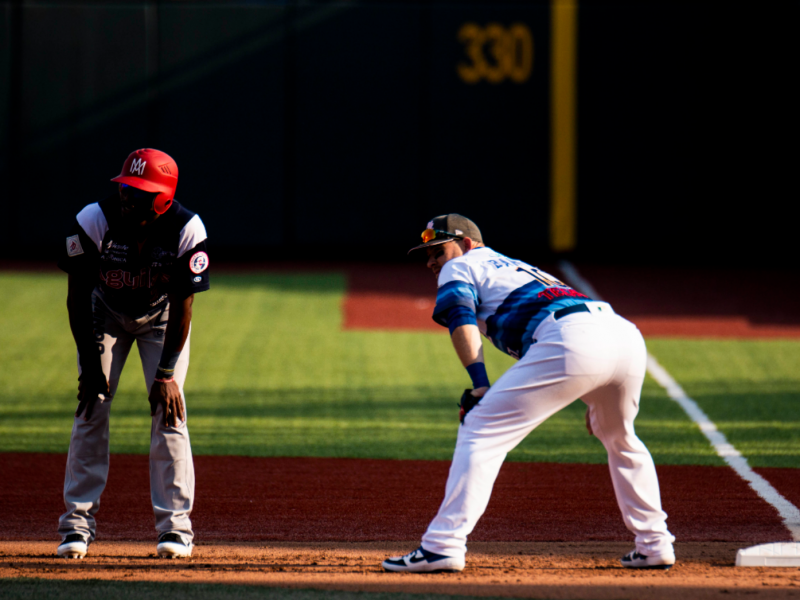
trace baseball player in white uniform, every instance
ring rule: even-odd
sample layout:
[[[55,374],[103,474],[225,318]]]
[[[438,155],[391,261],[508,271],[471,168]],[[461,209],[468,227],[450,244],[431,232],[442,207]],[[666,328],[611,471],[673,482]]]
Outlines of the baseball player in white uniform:
[[[422,538],[420,547],[406,555],[389,558],[382,563],[385,570],[413,572],[458,571],[464,569],[467,538],[486,509],[494,483],[507,453],[550,416],[579,398],[587,404],[586,426],[606,446],[612,482],[625,526],[635,535],[635,549],[620,559],[624,568],[668,569],[675,563],[674,538],[667,529],[655,467],[648,450],[634,432],[646,362],[645,342],[635,325],[615,314],[609,303],[593,301],[543,271],[484,246],[479,229],[472,221],[456,213],[434,217],[422,234],[423,243],[408,252],[424,248],[428,254],[427,264],[439,281],[433,319],[450,330],[453,347],[473,381],[473,389],[464,391],[461,404],[461,425],[441,507]],[[518,361],[491,386],[484,365],[481,335]]]
[[[67,304],[71,329],[78,349],[79,403],[73,423],[64,486],[65,513],[60,517],[58,556],[83,559],[96,534],[96,516],[109,471],[109,422],[111,405],[124,364],[134,342],[138,347],[148,391],[152,418],[150,456],[150,481],[159,556],[171,558],[191,556],[193,535],[190,518],[194,497],[194,473],[183,389],[189,363],[189,344],[194,294],[210,289],[205,227],[200,217],[173,200],[178,180],[178,166],[168,154],[145,147],[130,154],[117,177],[118,189],[109,197],[82,208],[73,224],[58,266],[69,274]]]

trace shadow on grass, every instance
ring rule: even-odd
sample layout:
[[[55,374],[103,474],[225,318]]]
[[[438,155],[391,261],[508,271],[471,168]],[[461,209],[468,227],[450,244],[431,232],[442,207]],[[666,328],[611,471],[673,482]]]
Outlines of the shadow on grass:
[[[458,431],[457,391],[442,387],[418,386],[329,387],[280,389],[233,389],[218,393],[194,391],[187,393],[190,432],[195,453],[214,455],[335,457],[450,460]],[[791,420],[797,398],[787,385],[775,385],[776,393],[758,393],[758,386],[741,388],[741,394],[693,394],[698,402],[754,467],[796,467],[800,444],[800,428]],[[724,464],[679,406],[659,392],[645,388],[635,428],[658,464],[720,465]],[[508,455],[510,461],[606,463],[606,452],[597,439],[588,435],[583,424],[584,403],[576,401],[534,430]],[[28,451],[65,452],[67,446],[75,401],[64,400],[64,409],[54,409],[52,403],[38,410],[32,398],[13,398],[14,410],[4,410],[0,451]],[[112,453],[148,453],[150,410],[144,394],[127,393],[116,398],[112,407],[111,430]]]

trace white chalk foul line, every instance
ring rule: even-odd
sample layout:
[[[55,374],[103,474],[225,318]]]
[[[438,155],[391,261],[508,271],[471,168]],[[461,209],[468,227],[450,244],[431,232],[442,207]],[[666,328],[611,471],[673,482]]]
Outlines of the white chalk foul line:
[[[800,541],[800,510],[779,493],[769,482],[753,470],[749,465],[746,458],[733,446],[693,399],[689,397],[681,387],[648,351],[647,360],[647,371],[665,390],[670,398],[680,405],[709,441],[716,452],[758,495],[777,510],[784,524],[791,534],[793,541]],[[561,261],[558,266],[572,286],[577,290],[598,301],[603,300],[590,283],[583,278],[574,266],[569,261]]]

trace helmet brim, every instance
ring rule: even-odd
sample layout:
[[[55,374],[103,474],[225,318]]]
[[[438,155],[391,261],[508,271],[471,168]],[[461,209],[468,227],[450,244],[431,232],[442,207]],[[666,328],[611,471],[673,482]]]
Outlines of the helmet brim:
[[[447,242],[454,241],[461,238],[454,237],[444,239],[436,239],[412,248],[406,253],[409,254],[413,251],[420,249],[442,244]]]
[[[131,176],[123,176],[121,175],[111,179],[111,181],[125,184],[150,193],[160,193],[169,194],[173,191],[171,187],[159,184],[142,178]]]

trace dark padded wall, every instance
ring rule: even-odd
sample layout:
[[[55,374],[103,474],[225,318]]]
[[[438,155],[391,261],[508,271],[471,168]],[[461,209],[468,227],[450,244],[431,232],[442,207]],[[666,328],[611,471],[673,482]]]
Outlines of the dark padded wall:
[[[550,108],[550,2],[381,2],[348,3],[282,2],[207,3],[187,1],[47,3],[1,2],[0,19],[0,201],[4,223],[0,258],[49,258],[59,249],[70,221],[82,206],[114,191],[108,179],[117,174],[128,151],[148,145],[175,156],[181,171],[177,197],[205,219],[215,255],[229,259],[366,258],[402,260],[430,217],[455,210],[477,220],[491,246],[535,262],[548,259]],[[602,262],[793,262],[793,152],[785,147],[797,137],[796,94],[791,86],[796,50],[788,9],[677,3],[592,3],[580,6],[579,25],[578,258]],[[502,70],[490,38],[493,27],[506,42],[514,26],[523,27],[531,41],[532,69],[517,81]],[[463,74],[479,59],[497,79],[466,83]],[[475,57],[469,35],[488,36]],[[512,62],[523,63],[521,46],[515,46]],[[35,218],[35,236],[26,224]]]
[[[436,215],[448,212],[462,212],[477,222],[487,243],[502,251],[521,253],[532,259],[548,246],[549,190],[549,147],[550,11],[547,5],[465,5],[434,6],[431,11],[432,41],[429,53],[432,65],[429,93],[430,101],[430,136],[428,162],[428,214]],[[533,42],[533,63],[529,78],[520,84],[507,77],[497,84],[483,81],[468,85],[457,76],[455,65],[470,64],[465,45],[456,43],[456,34],[464,23],[474,23],[486,32],[490,23],[496,23],[508,30],[516,23],[523,23],[529,28]],[[486,43],[484,54],[491,60],[491,45]]]
[[[157,126],[157,146],[172,154],[178,163],[180,174],[177,198],[203,217],[211,240],[217,247],[256,246],[277,246],[283,243],[285,148],[284,106],[285,102],[285,10],[274,6],[240,5],[214,5],[166,5],[160,10],[159,27],[159,94],[155,114]]]
[[[740,263],[793,265],[795,229],[791,216],[798,192],[794,177],[796,154],[790,145],[797,135],[797,95],[791,75],[798,48],[788,5],[697,3],[662,3],[652,6],[588,3],[580,9],[579,208],[579,237],[582,256],[603,261],[736,264]]]
[[[322,26],[305,28],[297,33],[293,65],[296,80],[294,112],[295,143],[292,149],[296,164],[293,176],[295,218],[293,224],[293,239],[300,244],[359,246],[365,239],[379,237],[390,242],[401,242],[404,230],[415,231],[426,217],[416,217],[412,209],[419,190],[419,149],[422,136],[420,117],[420,9],[412,3],[385,6],[364,6],[342,10]],[[306,18],[311,9],[300,9],[298,18]]]

